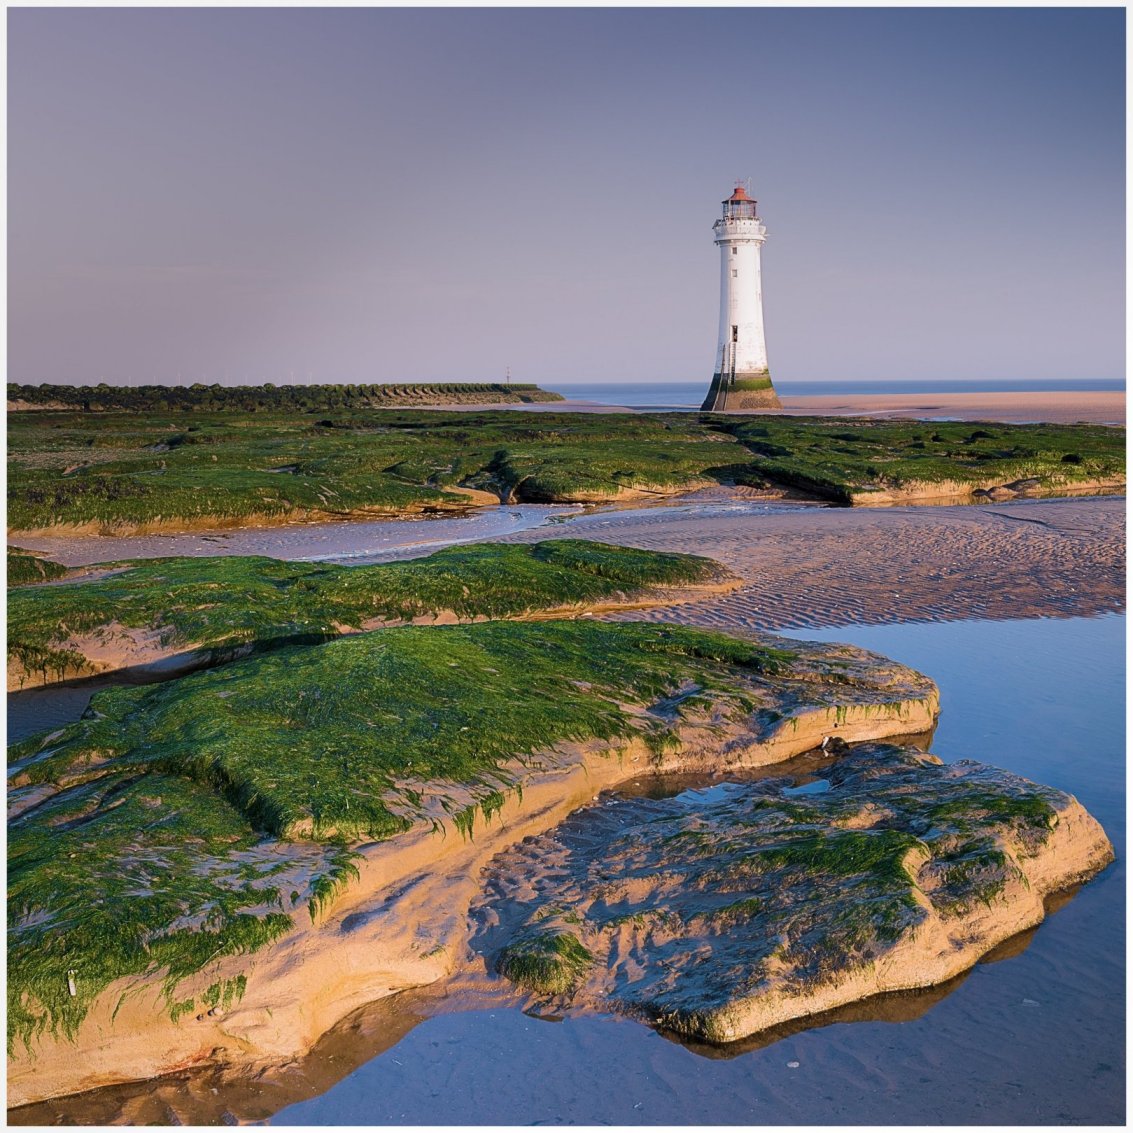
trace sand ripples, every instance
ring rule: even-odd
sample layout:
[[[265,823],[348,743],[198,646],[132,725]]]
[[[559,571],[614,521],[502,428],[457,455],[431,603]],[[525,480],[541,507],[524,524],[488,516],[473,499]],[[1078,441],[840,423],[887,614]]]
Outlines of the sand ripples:
[[[668,621],[721,629],[783,630],[847,625],[1057,616],[1087,616],[1125,609],[1124,498],[1029,501],[989,507],[936,507],[865,510],[813,508],[698,514],[696,508],[588,515],[562,525],[560,533],[646,548],[712,555],[746,580],[744,586],[732,593],[682,605],[610,615],[617,620]],[[547,538],[545,529],[511,538]]]

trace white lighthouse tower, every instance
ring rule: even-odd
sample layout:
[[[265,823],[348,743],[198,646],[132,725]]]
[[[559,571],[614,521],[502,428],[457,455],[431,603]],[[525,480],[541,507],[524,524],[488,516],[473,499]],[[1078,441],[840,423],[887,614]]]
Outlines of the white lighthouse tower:
[[[766,230],[758,214],[756,201],[749,197],[743,185],[737,184],[732,196],[723,202],[722,216],[714,223],[715,241],[721,252],[720,324],[712,383],[702,410],[761,410],[782,408],[769,374],[763,321],[760,250],[766,238]]]

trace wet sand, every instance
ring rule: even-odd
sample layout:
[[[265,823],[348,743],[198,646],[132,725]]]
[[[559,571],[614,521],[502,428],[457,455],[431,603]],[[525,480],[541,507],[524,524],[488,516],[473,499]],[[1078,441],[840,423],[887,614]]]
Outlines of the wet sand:
[[[1015,501],[993,504],[844,509],[791,501],[770,501],[747,489],[712,488],[648,505],[635,504],[585,512],[579,507],[522,506],[486,509],[464,518],[252,528],[219,535],[109,537],[65,536],[37,539],[35,548],[70,566],[164,555],[257,554],[287,559],[324,559],[348,564],[424,556],[443,546],[476,540],[533,541],[557,537],[582,537],[654,550],[686,552],[716,558],[746,581],[735,593],[625,616],[759,630],[982,618],[1091,615],[1125,609],[1125,498],[1117,496]]]
[[[906,507],[885,509],[765,508],[758,516],[709,492],[686,498],[684,505],[582,515],[552,528],[508,536],[507,541],[565,536],[589,538],[654,550],[687,552],[714,557],[746,581],[737,591],[711,600],[611,616],[685,623],[720,629],[786,630],[813,627],[1010,618],[1086,616],[1125,609],[1125,499],[1119,497],[1026,501],[990,505]]]
[[[783,413],[797,415],[894,417],[946,420],[996,421],[1019,424],[1041,422],[1063,424],[1082,422],[1101,424],[1125,424],[1125,393],[1120,391],[1060,391],[995,393],[974,391],[970,393],[944,393],[783,397]]]
[[[9,545],[27,548],[72,568],[120,560],[180,556],[259,555],[288,560],[331,560],[342,563],[372,561],[400,552],[423,555],[445,546],[477,541],[545,524],[551,517],[579,513],[582,505],[523,505],[482,507],[460,516],[286,524],[274,527],[252,526],[219,531],[113,536],[74,534],[13,536]]]
[[[1006,423],[1076,423],[1123,424],[1125,420],[1125,395],[1123,391],[1036,391],[991,393],[975,390],[971,393],[861,394],[802,396],[781,395],[782,413],[790,415],[895,417],[949,420],[998,421]],[[560,402],[512,405],[448,406],[428,407],[449,410],[510,410],[526,412],[617,413],[666,411],[666,407],[636,407],[569,399]]]

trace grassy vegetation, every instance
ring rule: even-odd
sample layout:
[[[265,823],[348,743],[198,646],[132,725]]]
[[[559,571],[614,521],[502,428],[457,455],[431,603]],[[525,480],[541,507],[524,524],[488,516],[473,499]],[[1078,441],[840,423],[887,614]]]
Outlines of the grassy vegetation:
[[[57,579],[65,575],[67,568],[61,564],[38,556],[8,547],[7,552],[7,583],[9,587],[20,586]]]
[[[73,1032],[96,995],[118,976],[165,974],[170,1010],[189,1010],[176,995],[176,981],[217,957],[251,951],[284,932],[298,915],[313,915],[351,875],[350,847],[361,840],[387,839],[417,823],[460,822],[467,837],[499,807],[532,755],[570,740],[604,739],[615,745],[660,725],[626,711],[625,702],[651,703],[691,680],[717,692],[723,711],[747,711],[750,682],[790,664],[791,654],[718,634],[661,625],[547,621],[433,628],[411,627],[282,650],[157,686],[107,689],[92,699],[93,714],[48,737],[37,737],[9,749],[9,802],[28,807],[9,827],[9,1040],[45,1030]],[[68,993],[67,973],[73,971],[77,994]]]
[[[344,408],[327,417],[308,412],[166,411],[90,415],[63,411],[13,414],[9,423],[9,526],[24,530],[69,523],[129,528],[149,523],[278,521],[301,514],[343,515],[368,510],[451,509],[468,503],[450,488],[471,486],[517,501],[562,501],[614,496],[624,489],[674,490],[714,481],[794,485],[846,504],[855,493],[899,487],[912,481],[1008,482],[1034,476],[1047,487],[1124,474],[1124,430],[1094,426],[1024,426],[686,414],[531,414]]]
[[[467,506],[468,499],[445,489],[467,486],[526,501],[613,496],[624,488],[657,486],[674,489],[712,480],[710,469],[745,456],[735,442],[703,428],[694,418],[552,414],[466,413],[390,410],[382,412],[344,411],[322,420],[295,414],[197,414],[188,422],[178,415],[100,415],[96,426],[86,414],[60,413],[13,414],[9,426],[9,526],[20,530],[67,523],[135,527],[146,523],[276,521],[298,514],[344,515],[364,511],[444,510]]]
[[[540,402],[562,400],[561,395],[544,391],[534,384],[474,383],[424,383],[338,384],[231,386],[195,384],[188,386],[149,385],[133,386],[114,386],[104,383],[94,386],[76,386],[45,383],[37,386],[8,383],[8,400],[32,407],[69,408],[90,412],[123,411],[137,413],[233,411],[252,412],[270,410],[310,411],[393,406],[423,402]]]
[[[419,560],[370,566],[343,566],[280,561],[261,557],[183,558],[141,561],[100,579],[61,586],[19,588],[8,595],[8,657],[29,672],[76,675],[82,662],[64,644],[72,634],[111,633],[111,625],[159,631],[169,651],[251,644],[266,648],[286,642],[323,640],[373,619],[402,620],[451,610],[462,618],[515,616],[537,610],[582,603],[594,603],[653,587],[709,581],[722,573],[715,562],[693,556],[651,552],[581,540],[556,540],[527,545],[484,544],[449,548]]]

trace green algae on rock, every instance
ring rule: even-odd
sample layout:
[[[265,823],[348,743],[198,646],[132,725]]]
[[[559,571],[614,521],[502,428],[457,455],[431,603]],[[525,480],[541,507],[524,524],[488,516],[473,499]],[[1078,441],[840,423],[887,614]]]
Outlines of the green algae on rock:
[[[112,772],[63,788],[45,798],[13,790],[17,806],[26,799],[30,809],[9,822],[8,1037],[29,1043],[46,1029],[73,1036],[94,1000],[114,979],[158,972],[171,1016],[192,1010],[194,1003],[175,994],[177,982],[218,956],[252,952],[291,928],[294,911],[318,900],[319,893],[349,873],[349,853],[338,845],[285,847],[262,838],[235,807],[211,789],[180,776],[153,771],[143,776]]]
[[[1125,430],[1101,425],[1012,424],[817,417],[761,417],[757,420],[740,416],[708,419],[750,450],[752,462],[746,475],[809,492],[843,505],[863,505],[894,500],[987,494],[987,489],[1000,488],[1006,496],[1040,494],[1082,487],[1115,487],[1125,485]]]
[[[484,925],[475,943],[513,983],[540,996],[632,1014],[687,1036],[722,1043],[882,992],[929,986],[957,975],[1002,941],[1042,920],[1044,895],[1086,879],[1112,861],[1113,851],[1101,828],[1071,796],[967,759],[950,765],[915,749],[867,743],[832,764],[815,793],[799,792],[788,777],[731,783],[700,799],[613,799],[579,813],[557,830],[516,847],[497,858],[484,901],[474,913]],[[542,946],[569,937],[569,950]]]
[[[711,468],[743,457],[743,449],[730,439],[706,430],[692,415],[663,418],[637,415],[343,409],[319,421],[301,412],[213,412],[196,414],[189,425],[180,412],[87,414],[77,413],[11,414],[9,421],[9,526],[24,531],[74,526],[99,533],[218,527],[250,522],[278,524],[316,516],[324,518],[465,510],[472,504],[466,489],[486,492],[485,502],[612,499],[640,491],[669,493],[715,482]]]
[[[670,494],[713,483],[791,486],[847,505],[875,502],[893,496],[968,496],[973,489],[1034,481],[1026,490],[1044,492],[1077,486],[1125,484],[1124,430],[1100,426],[1016,425],[761,416],[755,421],[743,416],[680,413],[595,414],[336,409],[332,418],[314,419],[303,411],[195,411],[189,423],[181,410],[157,408],[145,413],[22,413],[9,415],[9,529],[23,531],[64,529],[111,533],[214,528],[252,522],[279,524],[303,518],[463,510],[470,505],[467,489],[490,493],[492,501],[556,502],[610,500],[646,494]]]
[[[931,680],[856,649],[764,637],[742,638],[666,625],[544,621],[394,629],[277,651],[156,686],[110,689],[94,696],[88,716],[56,733],[15,745],[9,752],[9,1038],[73,1031],[94,998],[121,978],[165,986],[168,1010],[188,1010],[176,983],[214,958],[253,951],[314,918],[352,878],[360,843],[391,839],[413,827],[440,835],[468,837],[539,775],[595,759],[625,758],[634,748],[656,767],[731,768],[776,762],[839,729],[851,738],[924,730],[936,716],[937,694]],[[74,971],[78,995],[68,996],[67,972]]]
[[[120,564],[102,577],[60,586],[22,587],[8,595],[9,687],[20,687],[183,657],[185,667],[199,667],[234,651],[322,640],[382,623],[441,617],[460,619],[513,617],[576,606],[633,604],[665,588],[724,587],[738,583],[714,561],[690,555],[646,551],[581,540],[554,540],[533,544],[485,544],[451,547],[419,560],[366,566],[282,561],[260,557],[173,558]]]
[[[63,577],[68,569],[61,564],[34,554],[9,547],[7,551],[7,583],[9,587],[19,586],[53,580]]]

